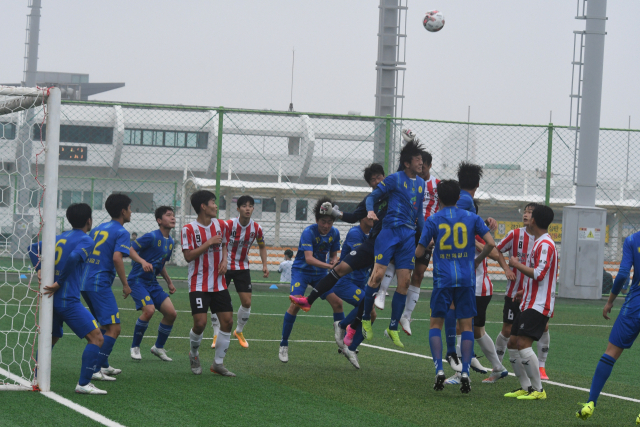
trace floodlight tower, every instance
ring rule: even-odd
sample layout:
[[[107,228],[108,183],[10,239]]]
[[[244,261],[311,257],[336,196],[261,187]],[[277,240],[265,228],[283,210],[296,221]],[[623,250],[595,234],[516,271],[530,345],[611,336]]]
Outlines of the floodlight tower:
[[[375,115],[397,117],[402,114],[402,104],[404,85],[404,80],[406,45],[406,38],[407,0],[380,0],[379,9],[378,54],[376,64],[377,77],[376,86],[376,100]],[[396,141],[398,132],[391,129],[387,130],[387,120],[376,120],[374,155],[374,162],[384,164],[386,170],[390,165],[385,163],[385,146],[387,131],[390,131],[390,142]],[[391,143],[388,162],[393,165],[393,156],[395,144]],[[394,170],[387,170],[388,174]]]
[[[602,287],[606,222],[606,209],[596,208],[598,152],[601,104],[607,0],[577,0],[578,12],[576,19],[586,19],[585,32],[576,32],[580,37],[580,53],[584,48],[584,60],[575,61],[575,52],[573,65],[578,65],[582,72],[578,74],[578,93],[571,96],[577,99],[576,130],[579,143],[576,176],[576,205],[563,208],[563,229],[560,273],[558,290],[561,297],[584,299],[601,299]],[[579,13],[582,2],[582,14]]]

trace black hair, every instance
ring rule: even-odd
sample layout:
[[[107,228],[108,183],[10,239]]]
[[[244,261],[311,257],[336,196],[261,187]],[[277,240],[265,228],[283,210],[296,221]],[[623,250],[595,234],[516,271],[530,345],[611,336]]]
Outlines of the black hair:
[[[400,158],[399,162],[398,171],[402,171],[406,169],[405,163],[410,163],[413,157],[418,156],[422,156],[423,151],[424,151],[423,147],[419,143],[415,141],[408,142],[400,152]]]
[[[199,214],[201,210],[201,205],[203,204],[207,205],[211,200],[216,200],[216,196],[213,192],[206,190],[200,190],[193,193],[190,198],[192,206],[196,213]]]
[[[473,189],[479,187],[480,180],[483,175],[483,171],[482,166],[466,162],[461,162],[458,167],[457,173],[459,184],[461,188],[466,190]]]
[[[381,164],[375,163],[373,163],[369,165],[364,169],[364,178],[368,185],[374,175],[380,175],[385,176],[385,173],[384,168]]]
[[[540,204],[533,202],[529,203],[524,207],[524,211],[525,210],[529,208],[535,209]]]
[[[327,197],[325,197],[318,200],[314,207],[314,212],[316,220],[317,221],[323,217],[328,217],[332,219],[333,219],[333,216],[327,214],[321,215],[320,213],[320,209],[323,203],[329,202],[333,207],[333,203],[331,199]]]
[[[292,250],[288,249],[286,251],[285,249],[284,255],[287,257],[292,258],[293,256],[294,255]]]
[[[242,206],[247,203],[249,203],[253,206],[255,205],[255,201],[254,201],[253,197],[252,197],[248,195],[244,195],[237,199],[237,206],[238,208]]]
[[[427,151],[422,150],[422,159],[424,164],[431,165],[432,163],[432,155]]]
[[[162,218],[165,213],[169,211],[174,212],[174,211],[173,207],[167,206],[159,206],[155,211],[155,219],[158,220]]]
[[[453,180],[443,180],[438,183],[437,187],[437,191],[438,197],[443,206],[455,206],[460,196],[460,187],[457,181]]]
[[[548,206],[542,205],[538,205],[533,209],[532,217],[535,221],[536,225],[540,228],[546,230],[552,222],[554,218],[554,213],[552,209]]]
[[[122,211],[127,209],[131,204],[132,200],[129,196],[125,194],[116,193],[109,195],[105,202],[105,208],[111,217],[112,218],[118,218],[122,215]]]
[[[84,203],[76,203],[69,206],[66,211],[66,217],[69,222],[74,229],[79,229],[83,228],[86,224],[88,220],[92,218],[92,209],[88,204]]]
[[[473,199],[474,206],[476,211],[476,214],[478,214],[479,210],[479,203],[477,199]]]

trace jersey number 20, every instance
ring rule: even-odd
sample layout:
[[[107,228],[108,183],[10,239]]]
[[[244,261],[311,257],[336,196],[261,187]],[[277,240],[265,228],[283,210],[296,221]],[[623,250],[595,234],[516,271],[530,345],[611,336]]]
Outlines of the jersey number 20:
[[[467,247],[468,241],[466,224],[459,222],[453,225],[453,245],[457,249],[463,249]],[[440,240],[440,250],[452,250],[451,240],[452,230],[450,225],[444,223],[439,225],[439,229],[444,230],[444,234]]]

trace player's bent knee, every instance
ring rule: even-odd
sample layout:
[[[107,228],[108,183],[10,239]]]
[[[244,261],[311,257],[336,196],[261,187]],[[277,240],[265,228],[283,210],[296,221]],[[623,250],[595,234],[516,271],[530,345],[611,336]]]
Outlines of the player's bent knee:
[[[335,268],[334,266],[334,271],[341,277],[352,272],[352,270],[349,265],[344,262],[340,262]]]
[[[151,319],[155,312],[155,306],[153,305],[148,305],[142,308],[142,313],[141,318],[142,316],[143,320],[148,322]]]
[[[89,344],[91,344],[95,345],[99,347],[102,347],[104,340],[103,336],[99,329],[95,329],[88,334],[87,334],[85,338],[86,338]]]

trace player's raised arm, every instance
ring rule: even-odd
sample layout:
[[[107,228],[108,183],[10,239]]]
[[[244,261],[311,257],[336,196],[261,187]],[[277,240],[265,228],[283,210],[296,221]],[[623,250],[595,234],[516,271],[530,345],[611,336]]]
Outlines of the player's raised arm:
[[[366,208],[368,213],[367,217],[374,220],[378,220],[378,219],[374,211],[374,205],[375,201],[390,191],[391,184],[396,184],[395,175],[392,174],[386,177],[369,195],[366,199]]]
[[[508,281],[509,280],[515,280],[515,275],[510,268],[501,252],[499,251],[497,245],[489,254],[487,257],[495,261],[497,261],[500,266],[503,270]],[[475,244],[478,251],[481,252],[485,245],[477,240],[476,240]]]

